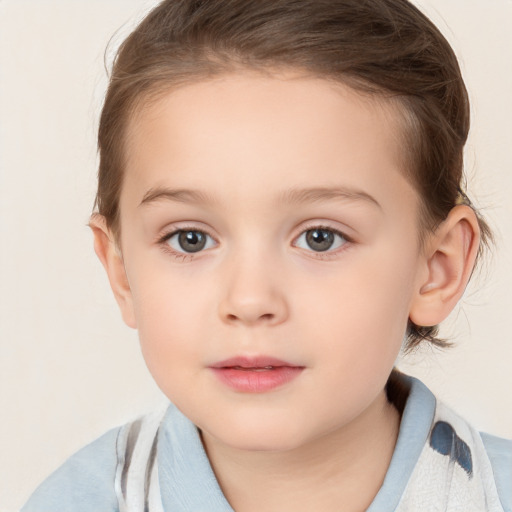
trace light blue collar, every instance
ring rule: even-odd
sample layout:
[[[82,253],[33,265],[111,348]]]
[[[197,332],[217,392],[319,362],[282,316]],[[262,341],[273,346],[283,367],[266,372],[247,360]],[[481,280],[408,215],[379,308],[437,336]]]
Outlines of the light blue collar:
[[[410,390],[409,395],[403,412],[396,446],[382,486],[366,512],[390,512],[395,510],[404,492],[410,477],[418,461],[424,445],[428,438],[434,417],[436,404],[435,396],[422,382],[411,376],[400,374],[399,378]]]

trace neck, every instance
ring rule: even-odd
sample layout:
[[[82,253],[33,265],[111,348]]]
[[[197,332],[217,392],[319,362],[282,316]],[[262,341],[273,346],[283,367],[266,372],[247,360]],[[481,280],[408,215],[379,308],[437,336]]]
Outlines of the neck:
[[[349,424],[295,449],[282,452],[250,452],[236,449],[217,442],[203,433],[203,441],[216,476],[226,497],[236,512],[276,511],[283,512],[291,511],[296,512],[316,510],[329,511],[340,511],[340,503],[344,511],[353,512],[366,510],[381,487],[391,459],[398,435],[400,415],[396,408],[387,401],[386,393],[382,391],[371,406]]]

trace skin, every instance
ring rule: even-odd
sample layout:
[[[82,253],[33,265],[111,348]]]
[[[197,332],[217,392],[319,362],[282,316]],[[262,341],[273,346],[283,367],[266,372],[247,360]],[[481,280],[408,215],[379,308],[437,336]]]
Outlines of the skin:
[[[121,239],[118,247],[102,216],[92,217],[96,251],[105,267],[126,324],[138,329],[145,362],[161,390],[199,427],[210,461],[225,494],[236,512],[322,510],[365,510],[380,488],[396,443],[400,419],[398,411],[386,400],[384,386],[398,355],[409,317],[419,325],[435,325],[445,318],[461,296],[471,273],[479,241],[478,225],[472,209],[458,205],[422,248],[418,244],[418,195],[403,174],[399,116],[394,105],[366,98],[346,86],[287,72],[268,76],[246,71],[188,85],[167,93],[138,113],[129,126],[126,173],[120,199]],[[219,380],[209,366],[232,356],[273,356],[305,368],[293,381],[267,392],[251,393],[235,391]],[[282,197],[290,189],[318,188],[351,190],[351,194],[289,202]],[[205,249],[189,254],[171,234],[178,229],[207,233]],[[335,235],[332,248],[320,252],[309,244],[305,235],[317,226]],[[193,189],[209,196],[208,200],[166,194],[170,189]]]

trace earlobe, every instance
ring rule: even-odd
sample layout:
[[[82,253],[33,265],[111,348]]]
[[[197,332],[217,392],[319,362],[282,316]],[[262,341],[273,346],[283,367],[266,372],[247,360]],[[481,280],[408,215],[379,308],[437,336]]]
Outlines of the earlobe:
[[[431,238],[428,245],[421,279],[411,305],[409,318],[415,324],[421,326],[434,326],[443,321],[453,309],[463,294],[472,272],[475,263],[480,241],[480,232],[476,215],[470,207],[461,205],[453,208],[447,218],[439,227]]]
[[[109,229],[103,216],[95,213],[91,218],[89,224],[93,232],[94,238],[94,248],[97,255],[105,269],[113,292],[120,309],[124,322],[130,327],[137,328],[134,312],[131,289],[127,278],[124,264],[121,252],[113,237],[111,230]]]

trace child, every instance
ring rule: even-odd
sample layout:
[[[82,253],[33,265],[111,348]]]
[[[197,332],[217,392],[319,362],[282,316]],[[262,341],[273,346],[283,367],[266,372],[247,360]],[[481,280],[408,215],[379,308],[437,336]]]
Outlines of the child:
[[[96,213],[90,218],[97,254],[105,268],[125,322],[138,330],[144,357],[151,374],[173,405],[109,432],[76,454],[37,489],[22,511],[309,511],[512,511],[512,441],[480,433],[436,398],[421,382],[393,368],[399,352],[422,343],[441,344],[435,327],[448,315],[462,295],[481,249],[492,235],[462,189],[462,152],[469,128],[468,99],[455,56],[440,32],[406,0],[202,0],[166,0],[153,10],[119,48],[101,118],[99,133],[100,163]]]

